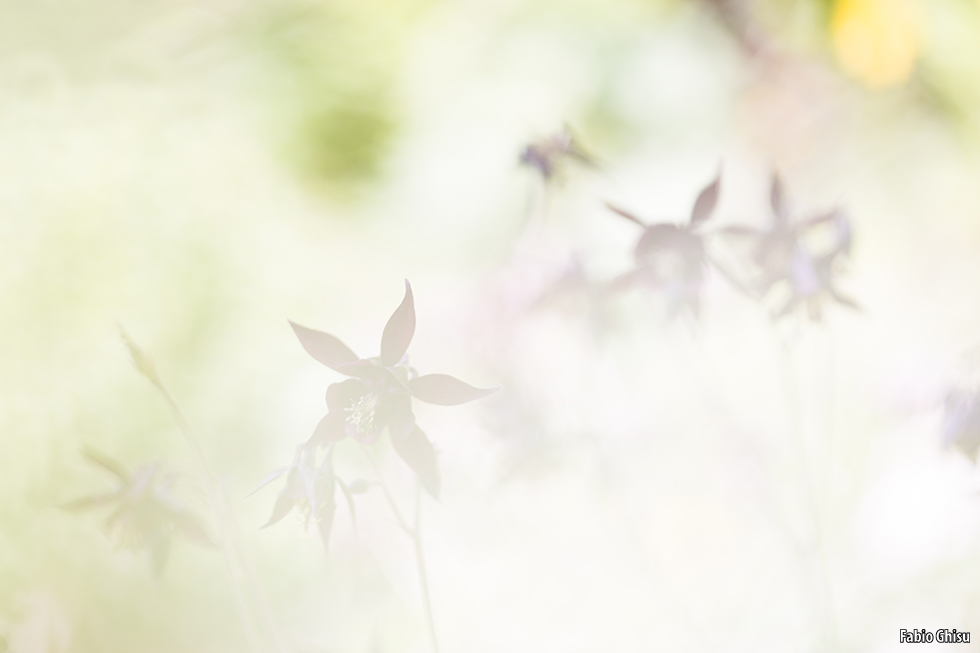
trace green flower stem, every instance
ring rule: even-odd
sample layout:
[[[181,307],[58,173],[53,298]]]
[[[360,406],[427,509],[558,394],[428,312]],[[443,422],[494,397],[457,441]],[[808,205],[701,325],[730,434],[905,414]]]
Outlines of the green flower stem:
[[[398,507],[391,492],[383,479],[379,466],[365,445],[360,445],[371,464],[383,493],[399,525],[412,539],[416,555],[416,560],[420,581],[422,600],[433,651],[435,653],[439,652],[428,583],[428,577],[421,537],[421,510],[422,482],[418,481],[416,491],[416,498],[415,521],[414,525],[409,524]]]

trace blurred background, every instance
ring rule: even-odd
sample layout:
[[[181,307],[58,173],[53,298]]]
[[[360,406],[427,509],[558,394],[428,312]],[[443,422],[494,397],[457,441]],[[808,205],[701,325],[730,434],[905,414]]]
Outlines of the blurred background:
[[[413,549],[376,488],[356,498],[356,530],[347,503],[339,497],[329,554],[291,518],[261,531],[282,482],[244,499],[271,469],[288,464],[324,413],[323,390],[342,378],[304,353],[286,320],[333,333],[361,356],[376,356],[383,326],[411,279],[418,318],[410,362],[423,373],[444,371],[481,387],[503,386],[493,397],[451,409],[418,404],[415,413],[438,450],[444,491],[422,503],[435,629],[442,651],[893,651],[902,627],[980,632],[980,479],[970,458],[942,445],[943,402],[951,388],[974,387],[980,360],[980,7],[976,0],[75,0],[1,1],[0,10],[0,652],[394,652],[430,651]],[[649,292],[631,292],[596,307],[581,280],[607,281],[629,269],[639,229],[603,206],[608,201],[651,220],[679,221],[722,166],[721,199],[712,225],[768,224],[770,173],[781,172],[794,219],[841,206],[853,220],[854,246],[841,286],[861,310],[828,305],[819,324],[797,314],[774,325],[767,310],[712,273],[705,285],[699,320],[664,320]],[[188,418],[238,530],[240,568],[227,569],[220,551],[177,537],[159,575],[145,550],[119,549],[105,523],[112,510],[67,511],[67,503],[112,490],[119,481],[79,454],[83,447],[103,453],[131,470],[154,461],[174,475],[173,494],[213,532],[201,467],[159,391],[132,367],[118,324],[141,346]],[[554,170],[520,164],[521,152],[566,130],[589,157],[558,156]],[[412,473],[381,442],[373,449],[403,511],[414,509]],[[334,462],[341,478],[374,477],[364,453],[349,440],[338,445]],[[236,606],[237,586],[246,586],[245,622]]]

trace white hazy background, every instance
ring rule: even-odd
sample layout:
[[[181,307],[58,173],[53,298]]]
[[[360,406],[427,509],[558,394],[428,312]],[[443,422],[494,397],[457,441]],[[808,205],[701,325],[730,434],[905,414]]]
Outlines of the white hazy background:
[[[970,460],[940,446],[941,403],[949,387],[972,380],[980,360],[980,2],[860,0],[720,3],[748,16],[777,54],[750,54],[711,1],[353,0],[116,0],[5,2],[0,10],[0,652],[234,652],[247,650],[219,553],[177,540],[165,572],[155,579],[144,556],[112,549],[97,513],[66,513],[59,504],[112,487],[78,452],[89,445],[133,467],[153,459],[193,475],[198,467],[155,389],[131,368],[115,320],[144,348],[186,413],[225,491],[288,651],[390,653],[429,650],[412,547],[377,490],[359,497],[356,532],[340,499],[329,555],[291,519],[262,531],[279,485],[243,499],[270,469],[286,464],[325,411],[322,392],[341,377],[305,355],[286,319],[334,333],[364,357],[376,355],[382,327],[411,280],[419,319],[410,359],[421,372],[444,372],[501,392],[455,409],[417,405],[417,416],[438,449],[444,484],[441,499],[424,502],[424,533],[436,627],[443,652],[766,651],[894,651],[900,628],[958,628],[980,637],[980,476]],[[852,264],[842,285],[863,310],[830,307],[820,326],[793,319],[774,328],[763,310],[714,276],[707,285],[701,324],[661,322],[643,292],[618,299],[600,327],[580,301],[531,306],[576,260],[597,280],[628,270],[636,228],[603,208],[607,199],[652,219],[681,220],[720,164],[724,172],[717,224],[764,224],[770,170],[781,170],[797,217],[845,206],[856,230]],[[571,163],[549,184],[517,160],[525,144],[560,131],[565,124],[600,162],[600,170]],[[378,448],[398,500],[411,509],[413,481],[402,461]],[[371,475],[360,449],[347,442],[336,458],[341,478]],[[207,504],[190,492],[188,502],[203,517]]]

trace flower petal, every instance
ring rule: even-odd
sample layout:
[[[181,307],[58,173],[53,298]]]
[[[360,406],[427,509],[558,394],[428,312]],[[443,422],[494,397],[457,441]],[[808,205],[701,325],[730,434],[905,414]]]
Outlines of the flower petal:
[[[92,464],[98,466],[116,476],[121,480],[126,481],[130,478],[130,473],[124,466],[113,459],[93,449],[86,447],[81,450],[81,454]]]
[[[369,360],[362,359],[340,366],[336,370],[346,375],[359,378],[373,384],[379,384],[385,377],[386,368],[380,367]]]
[[[318,424],[313,434],[310,439],[310,443],[317,444],[322,444],[339,441],[345,439],[348,434],[346,430],[346,417],[343,412],[332,411],[323,417]]]
[[[385,401],[385,410],[387,414],[387,421],[389,432],[392,438],[405,438],[415,425],[415,417],[412,411],[410,396],[400,394],[388,397]]]
[[[365,383],[358,379],[347,379],[347,380],[329,385],[326,392],[326,403],[330,412],[343,412],[351,403],[355,402],[368,391],[368,387]]]
[[[347,374],[339,367],[357,361],[358,357],[343,343],[335,337],[329,334],[304,327],[290,321],[290,324],[303,347],[309,355],[319,362],[335,370]]]
[[[290,490],[288,482],[286,487],[281,491],[274,506],[272,514],[266,524],[261,527],[263,529],[271,526],[282,520],[293,508],[296,500],[287,490]]]
[[[271,472],[261,481],[259,485],[244,497],[246,498],[250,497],[268,484],[279,478],[279,477],[290,469],[287,465]]]
[[[60,506],[62,510],[73,511],[85,510],[98,507],[109,504],[119,499],[118,493],[113,493],[91,496],[74,500]]]
[[[423,485],[433,497],[438,498],[441,482],[434,448],[422,431],[416,426],[405,438],[391,438],[392,446],[398,454],[418,476]]]
[[[397,364],[405,354],[413,337],[416,324],[413,295],[409,282],[405,279],[405,294],[402,302],[389,319],[386,325],[382,336],[380,357],[385,366],[392,366]]]
[[[719,169],[718,176],[707,186],[703,189],[696,200],[691,213],[690,222],[691,225],[697,225],[709,219],[713,213],[717,204],[720,188],[721,173]]]
[[[457,405],[487,396],[499,388],[483,389],[474,387],[449,375],[441,374],[422,375],[409,381],[409,386],[413,395],[423,402],[440,405]]]
[[[786,202],[784,189],[781,178],[774,170],[772,174],[770,193],[770,203],[776,224],[786,224],[788,217],[788,208]]]

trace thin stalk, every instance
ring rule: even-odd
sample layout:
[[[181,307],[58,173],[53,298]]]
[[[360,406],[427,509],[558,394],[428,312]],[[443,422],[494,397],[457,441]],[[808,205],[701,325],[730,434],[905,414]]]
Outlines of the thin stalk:
[[[217,527],[219,543],[237,609],[251,649],[254,653],[261,653],[262,649],[254,623],[247,604],[239,576],[232,561],[231,547],[225,532],[225,521],[215,478],[199,443],[176,400],[155,373],[147,376],[161,394],[173,414],[186,441],[197,457],[204,473],[212,515]]]
[[[814,529],[814,546],[819,581],[823,597],[824,626],[825,634],[834,650],[841,650],[834,598],[830,580],[829,566],[826,557],[824,532],[811,476],[806,444],[801,422],[801,415],[798,390],[793,362],[787,344],[780,343],[780,361],[784,379],[784,392],[788,408],[790,427],[798,448],[798,454],[802,469],[802,474],[805,494]]]
[[[215,526],[223,561],[228,575],[236,608],[252,653],[261,653],[263,648],[247,601],[241,578],[243,575],[252,588],[253,598],[259,606],[262,617],[279,653],[285,653],[286,648],[246,551],[241,541],[237,526],[221,492],[220,487],[197,438],[176,399],[162,381],[152,361],[126,332],[121,324],[117,323],[120,334],[131,355],[132,362],[137,371],[150,381],[160,394],[172,413],[186,442],[196,457],[204,474],[207,499]]]
[[[421,509],[422,487],[421,481],[418,481],[416,491],[416,501],[415,524],[413,535],[423,603],[431,641],[434,653],[439,653],[439,651],[430,598],[425,560],[421,537]]]
[[[361,444],[361,448],[371,464],[383,493],[399,525],[412,539],[415,551],[417,567],[419,575],[423,606],[432,647],[434,653],[439,652],[428,583],[428,577],[421,537],[421,507],[422,485],[420,480],[417,485],[416,492],[415,521],[413,526],[407,520],[403,515],[386,483],[377,463],[365,445]]]
[[[393,496],[384,480],[379,467],[365,445],[361,442],[361,447],[369,461],[376,475],[378,484],[381,488],[386,499],[401,528],[410,536],[414,537],[413,529],[404,517],[394,500]]]

